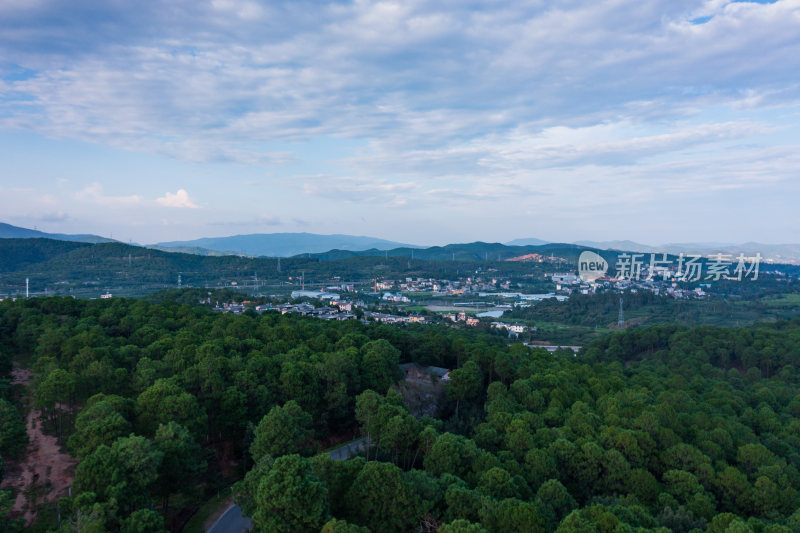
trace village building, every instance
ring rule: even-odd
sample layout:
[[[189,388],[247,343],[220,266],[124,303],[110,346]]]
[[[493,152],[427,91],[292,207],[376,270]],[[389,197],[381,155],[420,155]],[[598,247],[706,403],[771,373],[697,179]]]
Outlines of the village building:
[[[415,362],[400,364],[400,366],[405,375],[405,379],[408,381],[434,380],[449,381],[450,377],[450,369],[439,367],[421,365]]]

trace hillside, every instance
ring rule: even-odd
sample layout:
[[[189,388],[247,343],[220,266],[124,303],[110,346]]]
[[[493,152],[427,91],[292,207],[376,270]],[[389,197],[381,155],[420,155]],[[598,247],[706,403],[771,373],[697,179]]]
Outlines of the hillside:
[[[90,234],[63,234],[42,232],[37,230],[19,227],[0,222],[0,238],[13,238],[20,239],[41,238],[57,240],[90,243],[115,242],[115,240]]]
[[[668,533],[790,533],[800,530],[800,396],[800,320],[738,328],[655,326],[604,335],[575,354],[532,349],[474,329],[413,325],[409,327],[317,320],[293,314],[215,314],[202,307],[119,298],[91,301],[63,297],[0,302],[0,381],[36,370],[35,378],[15,385],[36,401],[38,435],[18,396],[0,390],[3,437],[0,447],[9,472],[23,467],[38,475],[38,484],[14,483],[16,506],[2,524],[10,531],[57,531],[53,507],[58,502],[63,524],[90,524],[81,531],[182,532],[188,516],[205,502],[229,494],[260,531],[387,532]],[[397,390],[415,381],[445,388],[435,418],[414,416]],[[69,485],[37,455],[43,433],[64,453],[58,464],[78,463]],[[337,460],[323,450],[362,437],[374,443],[351,459]],[[429,373],[413,374],[404,369],[449,369],[446,385]]]
[[[173,253],[181,253],[197,255],[219,257],[227,255],[240,255],[232,252],[223,252],[195,246],[172,246],[150,245],[146,248]]]
[[[512,246],[498,243],[473,242],[474,243],[454,244],[424,248],[415,248],[403,247],[386,250],[372,249],[357,251],[336,249],[308,255],[323,260],[329,260],[365,256],[400,257],[431,261],[467,261],[474,262],[497,261],[504,261],[527,254],[536,253],[550,257],[565,259],[568,263],[574,263],[579,255],[586,247],[570,244],[563,244],[555,243],[540,245]]]
[[[510,262],[503,259],[540,249],[527,247],[518,249],[478,243],[421,250],[422,257],[411,258],[411,248],[405,248],[406,254],[391,252],[334,252],[280,259],[274,258],[256,258],[231,255],[219,257],[161,251],[117,242],[96,244],[72,243],[47,239],[0,239],[0,295],[14,295],[24,293],[26,277],[30,280],[31,294],[65,294],[95,298],[107,290],[120,295],[140,295],[177,286],[180,275],[182,287],[245,287],[284,292],[299,284],[302,276],[307,286],[330,284],[333,277],[356,282],[371,281],[376,278],[421,277],[457,277],[477,268],[494,268],[500,272],[526,274],[552,269],[552,264]],[[574,260],[579,249],[553,249],[556,258],[571,253]]]
[[[179,274],[186,286],[224,285],[234,278],[251,277],[258,272],[276,271],[276,259],[253,259],[234,256],[216,257],[166,252],[120,243],[101,243],[97,244],[71,243],[47,239],[0,239],[0,294],[14,294],[24,291],[25,278],[29,278],[32,290],[74,294],[80,296],[97,296],[99,292],[109,289],[124,289],[124,293],[138,295],[176,285]],[[303,259],[286,264],[287,268],[303,263]]]

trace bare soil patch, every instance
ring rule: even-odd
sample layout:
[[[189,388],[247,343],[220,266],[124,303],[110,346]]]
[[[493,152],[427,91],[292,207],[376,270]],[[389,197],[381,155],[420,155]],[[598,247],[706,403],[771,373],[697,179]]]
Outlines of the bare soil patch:
[[[2,488],[14,490],[16,497],[12,510],[13,515],[24,518],[28,527],[35,521],[37,505],[49,502],[55,502],[58,498],[66,496],[74,478],[74,470],[77,460],[62,451],[55,437],[44,433],[39,411],[32,408],[30,389],[26,398],[27,410],[26,422],[29,444],[25,457],[19,461],[10,462],[7,475],[3,481]],[[30,369],[15,367],[12,371],[12,384],[28,387],[32,376]]]

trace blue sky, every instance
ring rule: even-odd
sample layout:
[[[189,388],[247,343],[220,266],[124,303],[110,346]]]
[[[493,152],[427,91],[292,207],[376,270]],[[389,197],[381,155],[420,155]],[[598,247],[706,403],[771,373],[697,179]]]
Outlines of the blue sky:
[[[434,2],[195,0],[124,2],[6,0],[0,3],[0,221],[49,231],[94,233],[142,243],[242,233],[298,231],[368,235],[421,244],[536,237],[559,241],[629,239],[655,244],[680,241],[796,242],[800,217],[800,0],[753,2],[667,0],[449,1]]]

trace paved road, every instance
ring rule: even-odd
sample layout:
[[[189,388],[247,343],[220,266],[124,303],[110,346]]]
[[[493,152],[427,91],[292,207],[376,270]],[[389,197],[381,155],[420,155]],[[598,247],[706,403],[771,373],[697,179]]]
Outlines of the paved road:
[[[366,443],[366,437],[363,437],[352,442],[337,448],[328,452],[331,458],[335,460],[346,460],[363,451],[364,451]]]
[[[239,533],[248,532],[252,527],[252,522],[249,518],[242,516],[242,509],[236,505],[231,505],[223,514],[207,531],[207,533]]]
[[[252,527],[252,523],[251,519],[243,516],[241,507],[232,504],[215,523],[208,529],[206,533],[240,533],[249,531]],[[365,449],[367,439],[363,437],[328,452],[331,458],[335,460],[345,460],[359,453]]]

